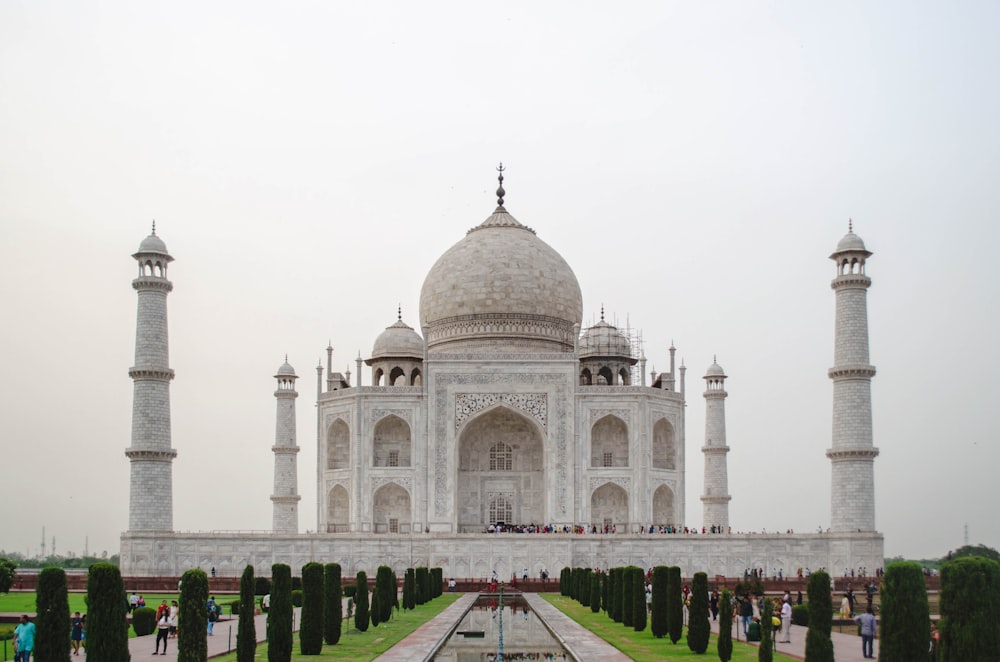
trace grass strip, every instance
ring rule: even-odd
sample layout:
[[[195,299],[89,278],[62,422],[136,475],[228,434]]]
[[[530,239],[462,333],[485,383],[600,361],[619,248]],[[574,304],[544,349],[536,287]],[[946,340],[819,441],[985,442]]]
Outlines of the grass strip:
[[[324,645],[321,655],[304,656],[299,654],[300,647],[297,632],[290,662],[304,662],[318,660],[346,660],[364,662],[372,660],[388,650],[425,623],[433,618],[462,596],[458,593],[445,593],[424,604],[416,606],[413,610],[394,610],[392,618],[387,623],[381,623],[376,627],[371,627],[363,633],[355,629],[353,619],[344,619],[341,639],[336,646]],[[267,644],[258,644],[254,660],[267,660]],[[225,662],[235,662],[236,652],[213,659]]]
[[[611,620],[605,612],[593,613],[589,607],[583,607],[573,599],[554,593],[539,594],[539,595],[589,631],[600,637],[636,662],[659,662],[679,660],[718,660],[716,634],[711,635],[708,648],[704,654],[697,655],[687,647],[686,632],[674,645],[668,636],[660,639],[654,637],[648,627],[643,631],[639,632]],[[758,647],[733,640],[732,662],[749,662],[758,660]],[[774,662],[796,662],[797,658],[792,658],[776,652],[773,657]]]

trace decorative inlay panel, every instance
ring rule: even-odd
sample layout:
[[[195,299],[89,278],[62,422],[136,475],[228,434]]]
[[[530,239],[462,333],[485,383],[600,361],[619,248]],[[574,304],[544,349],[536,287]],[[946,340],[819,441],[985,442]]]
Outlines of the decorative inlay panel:
[[[547,429],[547,417],[548,403],[547,394],[481,393],[458,393],[455,400],[455,430],[459,429],[472,417],[477,413],[498,404],[505,404],[533,418],[541,425],[543,429]]]
[[[412,478],[406,477],[374,476],[369,479],[372,494],[385,484],[394,483],[405,489],[412,497]]]
[[[628,494],[631,494],[631,487],[632,481],[631,477],[616,476],[614,477],[596,477],[592,476],[590,479],[590,492],[592,493],[601,486],[605,484],[611,483],[623,488]]]

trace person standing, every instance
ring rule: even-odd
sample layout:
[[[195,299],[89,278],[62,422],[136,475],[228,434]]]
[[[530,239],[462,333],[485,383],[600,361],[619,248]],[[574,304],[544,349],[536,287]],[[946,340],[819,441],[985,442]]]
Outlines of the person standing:
[[[207,613],[208,617],[207,626],[207,632],[208,636],[213,636],[214,625],[218,617],[217,606],[213,595],[207,603]]]
[[[73,614],[71,621],[71,643],[73,655],[78,655],[83,637],[83,621],[80,612],[78,611]]]
[[[862,641],[863,657],[869,659],[874,659],[873,648],[873,643],[877,628],[877,622],[873,612],[873,607],[869,605],[865,613],[858,616],[853,620],[860,625],[860,630]]]
[[[790,633],[792,621],[792,608],[790,598],[786,597],[783,601],[781,609],[781,625],[784,636],[783,643],[790,643]]]
[[[163,610],[157,622],[157,631],[154,654],[166,655],[168,638],[170,626],[169,621],[169,610]],[[161,639],[163,643],[163,651],[159,652]]]
[[[743,598],[740,602],[740,614],[744,631],[744,636],[747,636],[748,629],[753,613],[753,605],[751,600],[749,594],[745,594]]]
[[[35,632],[36,632],[35,624],[30,622],[27,614],[23,614],[21,618],[20,624],[15,628],[14,633],[15,660],[19,662],[30,662],[30,657],[34,647]]]
[[[168,617],[170,626],[169,631],[169,636],[176,638],[177,634],[177,630],[179,610],[178,603],[175,599],[171,603]]]
[[[719,594],[717,590],[715,590],[711,593],[710,600],[710,608],[712,615],[712,620],[716,622],[719,610]]]

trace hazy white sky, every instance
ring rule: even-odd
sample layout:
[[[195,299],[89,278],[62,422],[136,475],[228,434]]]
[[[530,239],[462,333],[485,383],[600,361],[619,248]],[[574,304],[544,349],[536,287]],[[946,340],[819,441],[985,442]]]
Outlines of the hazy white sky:
[[[331,339],[336,370],[352,369],[402,304],[403,320],[417,328],[419,288],[433,261],[495,207],[496,161],[506,164],[507,209],[565,257],[581,281],[588,324],[605,304],[609,317],[642,330],[650,369],[666,370],[671,340],[689,368],[687,522],[701,525],[704,372],[715,353],[726,370],[731,518],[735,529],[807,531],[829,526],[831,383],[835,265],[827,259],[851,219],[874,255],[868,265],[875,438],[876,513],[887,555],[938,556],[968,540],[1000,547],[994,501],[1000,464],[997,369],[1000,118],[1000,5],[994,2],[442,3],[58,2],[6,0],[0,6],[0,333],[6,378],[0,381],[4,516],[0,549],[36,553],[43,524],[60,551],[117,551],[119,533],[127,527],[130,426],[136,300],[131,256],[154,220],[172,255],[170,314],[175,524],[177,530],[268,529],[272,512],[275,371],[286,354],[299,375],[300,527],[315,530],[315,367]]]

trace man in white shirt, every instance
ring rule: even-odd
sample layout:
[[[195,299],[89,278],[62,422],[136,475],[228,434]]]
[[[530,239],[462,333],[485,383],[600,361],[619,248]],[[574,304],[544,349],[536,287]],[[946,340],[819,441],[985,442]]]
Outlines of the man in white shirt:
[[[786,596],[783,602],[781,610],[781,614],[782,628],[784,636],[783,643],[790,643],[790,634],[792,615],[792,608],[789,596]]]

